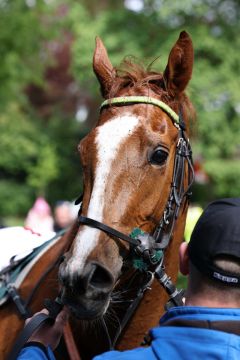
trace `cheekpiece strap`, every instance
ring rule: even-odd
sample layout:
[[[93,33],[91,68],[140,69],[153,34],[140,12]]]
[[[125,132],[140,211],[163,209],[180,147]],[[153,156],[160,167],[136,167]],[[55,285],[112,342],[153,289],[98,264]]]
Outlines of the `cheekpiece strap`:
[[[172,120],[174,125],[179,129],[180,123],[179,117],[176,113],[172,108],[162,101],[155,98],[144,96],[127,96],[125,97],[117,97],[105,100],[101,105],[100,109],[107,106],[116,105],[124,105],[138,103],[142,103],[149,104],[157,106],[163,110],[163,111],[169,115]]]

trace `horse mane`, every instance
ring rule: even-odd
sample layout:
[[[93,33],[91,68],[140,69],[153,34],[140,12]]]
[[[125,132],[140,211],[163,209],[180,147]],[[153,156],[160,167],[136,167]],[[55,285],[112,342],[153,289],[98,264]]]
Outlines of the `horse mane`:
[[[181,104],[183,115],[186,120],[195,118],[195,111],[193,106],[186,94],[182,93],[177,99],[172,97],[168,92],[166,88],[163,74],[152,69],[152,67],[156,59],[146,67],[141,63],[132,57],[126,57],[121,63],[119,67],[115,68],[114,67],[115,75],[108,97],[111,98],[121,95],[124,91],[128,90],[133,95],[137,93],[143,96],[149,96],[149,90],[152,90],[157,96],[159,100],[161,100],[171,107],[175,112],[179,113],[179,108]]]

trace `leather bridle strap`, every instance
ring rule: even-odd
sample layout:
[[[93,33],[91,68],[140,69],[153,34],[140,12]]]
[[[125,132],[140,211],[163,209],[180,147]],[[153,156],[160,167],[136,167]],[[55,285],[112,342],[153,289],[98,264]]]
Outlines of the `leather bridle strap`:
[[[146,290],[151,288],[151,285],[154,279],[154,273],[148,271],[146,274],[146,279],[143,279],[142,282],[141,286],[138,290],[135,298],[131,303],[126,312],[117,330],[113,340],[112,343],[111,350],[113,350],[118,340],[118,339],[122,332],[125,328],[129,321],[131,319],[139,305],[144,295]]]
[[[163,249],[167,247],[170,240],[172,236],[174,229],[175,223],[178,217],[180,208],[182,206],[184,198],[187,198],[190,194],[189,190],[194,180],[194,171],[192,163],[191,154],[191,149],[190,145],[188,141],[185,137],[183,132],[181,129],[179,136],[178,142],[176,150],[174,166],[173,174],[172,183],[168,200],[162,217],[159,224],[155,230],[153,236],[158,244],[160,242]],[[188,168],[188,182],[186,190],[184,188],[185,163]]]
[[[140,245],[140,241],[136,239],[134,239],[127,235],[120,232],[105,224],[99,222],[90,218],[80,215],[78,218],[78,221],[83,224],[87,225],[91,227],[96,228],[103,231],[104,232],[113,236],[121,239],[127,242],[136,247]]]
[[[49,315],[41,313],[32,318],[25,327],[23,332],[21,332],[16,341],[12,350],[7,358],[7,360],[16,360],[18,355],[20,351],[24,345],[35,331],[35,330],[39,328],[40,325],[47,322],[51,324],[54,323],[54,319],[49,317]]]
[[[58,314],[62,309],[63,307],[60,297],[58,297],[53,301],[47,298],[44,302],[45,308],[47,308],[49,312],[49,314],[40,313],[36,315],[31,319],[29,321],[26,325],[23,330],[17,338],[11,351],[7,358],[7,360],[16,360],[19,353],[24,345],[28,340],[30,337],[42,324],[47,323],[51,325],[53,325]]]

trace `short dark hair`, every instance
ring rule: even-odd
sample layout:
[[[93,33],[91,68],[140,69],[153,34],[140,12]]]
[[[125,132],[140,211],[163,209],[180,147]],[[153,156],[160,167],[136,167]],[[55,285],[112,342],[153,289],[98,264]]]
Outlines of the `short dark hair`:
[[[200,299],[204,297],[214,301],[218,300],[219,304],[228,301],[228,303],[235,304],[231,306],[233,307],[237,304],[238,307],[240,307],[240,286],[230,286],[223,282],[217,281],[214,279],[201,272],[190,262],[190,267],[187,292],[189,297],[191,298],[195,296]],[[230,259],[226,257],[224,260],[224,268],[228,269],[236,266],[236,263]],[[239,261],[237,265],[240,269],[240,265]],[[216,264],[219,265],[218,259]]]
[[[226,199],[221,199],[210,203],[200,217],[193,231],[189,245],[189,256],[190,260],[197,269],[201,273],[213,280],[227,285],[240,287],[240,269],[238,269],[236,264],[240,261],[240,198],[230,198]],[[225,260],[225,266],[220,268],[219,263],[220,259]]]

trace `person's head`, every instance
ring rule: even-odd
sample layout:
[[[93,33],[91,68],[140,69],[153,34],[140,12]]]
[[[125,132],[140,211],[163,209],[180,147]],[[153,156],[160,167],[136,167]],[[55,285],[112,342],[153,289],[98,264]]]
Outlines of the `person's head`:
[[[186,305],[197,305],[221,307],[240,307],[240,198],[230,198],[217,200],[209,204],[199,219],[193,231],[189,244],[183,243],[180,248],[180,270],[185,275],[189,275],[186,296]]]
[[[38,197],[35,202],[32,208],[32,212],[33,211],[40,217],[47,217],[51,215],[51,209],[49,205],[46,200],[42,197]]]
[[[74,216],[72,210],[71,203],[67,201],[63,201],[56,203],[54,210],[54,217],[55,227],[59,230],[63,229],[69,226],[73,223],[74,219]]]

